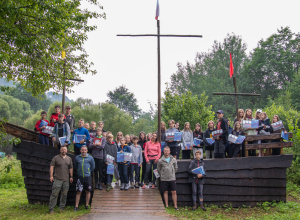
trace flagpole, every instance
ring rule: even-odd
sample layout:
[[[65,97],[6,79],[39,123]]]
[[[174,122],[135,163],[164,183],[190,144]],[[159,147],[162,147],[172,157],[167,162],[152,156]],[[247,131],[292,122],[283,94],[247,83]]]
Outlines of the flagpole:
[[[158,141],[161,142],[161,75],[160,58],[160,23],[158,19],[157,20],[157,43],[158,61]]]

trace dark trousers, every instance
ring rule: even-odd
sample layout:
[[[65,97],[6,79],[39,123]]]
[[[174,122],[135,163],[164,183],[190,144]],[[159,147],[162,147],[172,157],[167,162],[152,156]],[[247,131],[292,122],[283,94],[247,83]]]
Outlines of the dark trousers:
[[[241,146],[241,144],[230,144],[228,149],[229,151],[229,156],[230,158],[237,157],[238,154]]]
[[[157,169],[157,164],[153,163],[156,161],[154,160],[149,160],[149,165],[147,162],[146,167],[146,172],[144,181],[148,184],[149,183],[149,179],[148,178],[150,175],[151,172],[152,174],[151,169],[153,166],[153,170]],[[153,177],[153,184],[155,184],[156,178],[154,174]]]
[[[178,160],[180,156],[181,146],[180,144],[177,148],[177,152],[176,157]]]
[[[135,173],[135,182],[138,183],[139,181],[139,173],[140,169],[139,168],[139,164],[130,164],[130,172],[131,170],[130,176],[130,180],[132,184],[133,182],[133,173]]]
[[[94,158],[95,164],[95,169],[94,173],[95,179],[95,184],[100,183],[98,184],[102,184],[103,172],[103,166],[104,160],[102,159]]]
[[[223,141],[224,140],[215,140],[214,147],[214,152],[215,158],[225,158],[225,145]]]
[[[105,175],[107,176],[107,184],[111,184],[113,179],[113,175],[109,174]]]
[[[192,196],[193,204],[197,203],[197,201],[200,202],[200,199],[203,199],[203,184],[199,183],[202,182],[198,180],[198,183],[193,182],[192,185]]]
[[[141,183],[142,183],[144,182],[146,170],[146,163],[147,165],[146,160],[144,156],[144,153],[142,154],[143,158],[142,168]],[[151,181],[152,181],[152,173],[151,171],[148,177],[148,180]],[[139,169],[139,174],[140,172],[140,167]]]
[[[182,150],[182,159],[190,159],[191,150]]]
[[[128,164],[126,163],[127,164],[123,163],[118,163],[119,174],[121,182],[122,183],[128,184],[129,183],[128,176]]]
[[[49,137],[44,135],[39,134],[38,138],[39,140],[39,142],[40,144],[49,145]]]
[[[105,175],[107,171],[107,166],[105,162],[103,162],[102,171],[102,175],[103,173],[102,178],[102,182],[105,184],[107,184],[107,175]]]

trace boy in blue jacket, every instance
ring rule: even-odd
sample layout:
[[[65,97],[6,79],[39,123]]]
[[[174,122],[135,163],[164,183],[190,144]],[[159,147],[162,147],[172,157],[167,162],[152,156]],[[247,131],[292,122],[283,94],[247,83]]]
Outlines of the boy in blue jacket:
[[[93,157],[88,154],[87,155],[88,150],[87,146],[83,145],[80,149],[81,154],[77,156],[76,156],[75,160],[74,167],[77,171],[78,179],[76,185],[76,192],[77,190],[76,197],[76,201],[74,211],[76,211],[79,209],[78,207],[82,191],[85,190],[86,194],[86,204],[85,208],[89,210],[90,192],[91,190],[92,192],[92,180],[91,173],[94,171],[95,167],[95,163]]]
[[[128,172],[128,168],[130,163],[129,161],[125,161],[123,162],[119,162],[118,165],[119,173],[121,181],[121,188],[119,189],[124,190],[122,189],[128,190],[130,188],[129,183]],[[129,153],[131,152],[131,148],[127,145],[124,143],[126,142],[124,137],[122,137],[120,141],[121,143],[121,144],[118,148],[118,152],[123,153]]]
[[[90,137],[89,133],[87,129],[83,127],[84,123],[84,120],[82,119],[80,119],[78,123],[78,129],[74,130],[73,135],[73,140],[72,138],[74,145],[74,149],[75,155],[79,155],[81,152],[81,148],[90,138]],[[85,138],[80,141],[80,143],[76,143],[75,140],[75,135],[85,135]]]

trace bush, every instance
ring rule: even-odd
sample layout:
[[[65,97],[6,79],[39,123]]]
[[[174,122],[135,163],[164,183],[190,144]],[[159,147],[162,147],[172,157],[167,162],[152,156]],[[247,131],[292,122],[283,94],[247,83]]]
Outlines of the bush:
[[[13,188],[24,187],[24,179],[22,175],[21,162],[18,160],[12,157],[8,159],[7,157],[3,159],[0,159],[0,188]]]

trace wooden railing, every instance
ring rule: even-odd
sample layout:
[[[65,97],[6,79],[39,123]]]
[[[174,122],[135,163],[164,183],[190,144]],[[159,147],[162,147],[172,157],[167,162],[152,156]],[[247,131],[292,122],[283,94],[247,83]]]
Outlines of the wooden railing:
[[[245,155],[247,158],[248,154],[248,150],[262,150],[262,155],[260,156],[264,156],[264,149],[268,149],[281,148],[281,155],[283,152],[283,148],[287,147],[291,147],[293,146],[293,142],[289,141],[284,142],[282,138],[280,133],[272,133],[274,134],[260,135],[250,135],[246,136],[245,143]],[[293,135],[290,131],[288,134],[289,139],[293,137]],[[257,143],[258,140],[263,141],[269,141],[266,143]],[[270,150],[267,150],[266,155],[270,154]],[[251,141],[255,141],[256,143],[249,144],[248,142],[253,142]],[[276,140],[279,142],[274,142]]]

